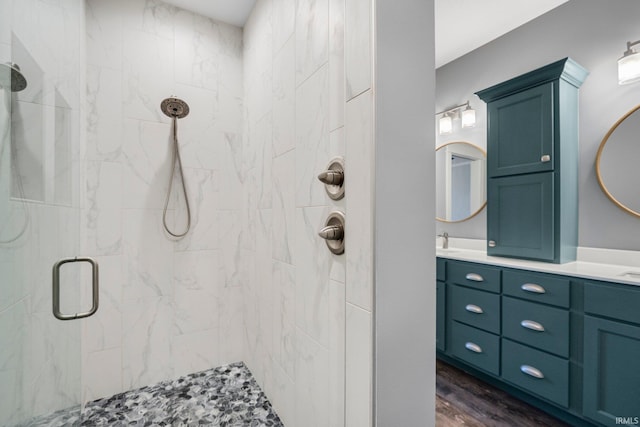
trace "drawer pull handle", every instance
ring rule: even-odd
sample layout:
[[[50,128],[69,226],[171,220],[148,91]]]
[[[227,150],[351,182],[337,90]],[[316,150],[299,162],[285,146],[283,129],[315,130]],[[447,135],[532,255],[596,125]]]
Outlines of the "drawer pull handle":
[[[540,323],[530,320],[524,320],[522,321],[521,321],[520,325],[524,328],[539,332],[544,332],[545,328]]]
[[[541,162],[549,162],[551,160],[551,156],[549,155],[542,155],[541,158]]]
[[[546,293],[546,289],[541,286],[537,284],[530,283],[526,283],[521,286],[522,290],[527,292],[539,294],[543,294]]]
[[[478,345],[474,343],[470,342],[466,342],[468,343],[465,343],[465,348],[470,351],[477,353],[481,353],[483,352],[482,348]]]
[[[464,277],[468,280],[476,282],[483,282],[484,280],[484,279],[480,274],[474,273],[469,273]]]
[[[484,312],[482,308],[476,305],[472,304],[469,304],[465,306],[465,310],[472,313],[476,314],[480,314],[484,313]]]
[[[539,370],[531,366],[527,365],[522,365],[520,368],[521,372],[525,374],[538,379],[542,379],[544,378],[544,374]]]

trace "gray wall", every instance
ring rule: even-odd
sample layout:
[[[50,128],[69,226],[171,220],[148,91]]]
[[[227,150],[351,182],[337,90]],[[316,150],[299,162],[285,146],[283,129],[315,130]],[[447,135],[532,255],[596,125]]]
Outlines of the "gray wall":
[[[640,250],[640,219],[623,212],[609,201],[599,187],[595,173],[595,158],[601,140],[616,120],[640,102],[640,83],[624,86],[617,85],[617,60],[626,48],[626,42],[640,39],[638,20],[640,13],[640,2],[633,0],[573,0],[486,45],[438,69],[436,73],[436,112],[469,100],[477,112],[478,123],[473,130],[459,130],[459,122],[454,124],[454,134],[436,138],[436,145],[455,140],[465,140],[486,148],[486,106],[472,93],[560,59],[569,56],[588,69],[591,74],[580,89],[580,108],[579,245],[585,247]],[[457,224],[436,223],[437,232],[448,231],[453,237],[486,238],[486,211],[469,221]]]
[[[429,237],[435,232],[431,219],[435,214],[434,151],[430,149],[434,132],[433,123],[423,118],[433,116],[434,78],[433,0],[414,0],[399,2],[392,0],[377,0],[375,36],[375,164],[375,256],[375,425],[380,427],[395,426],[435,426],[435,253]]]

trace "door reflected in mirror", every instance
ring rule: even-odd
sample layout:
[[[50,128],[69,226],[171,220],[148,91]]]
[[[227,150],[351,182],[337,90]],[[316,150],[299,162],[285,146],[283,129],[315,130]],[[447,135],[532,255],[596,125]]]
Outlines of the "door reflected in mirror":
[[[629,214],[640,217],[640,193],[636,185],[640,180],[640,169],[637,165],[640,154],[640,144],[637,139],[640,134],[640,104],[627,113],[615,123],[604,138],[599,148],[596,160],[596,172],[601,188],[610,200]]]
[[[459,222],[467,220],[478,214],[486,206],[486,152],[480,148],[468,142],[458,141],[441,145],[436,150],[436,220],[444,222]]]

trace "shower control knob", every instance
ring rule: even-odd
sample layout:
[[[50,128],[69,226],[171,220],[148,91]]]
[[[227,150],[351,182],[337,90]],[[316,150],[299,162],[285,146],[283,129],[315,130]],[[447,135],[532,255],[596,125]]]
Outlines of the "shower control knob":
[[[344,253],[345,247],[345,217],[343,213],[338,211],[334,211],[329,216],[325,222],[324,226],[318,233],[319,236],[325,240],[327,246],[332,253],[338,255]]]
[[[339,186],[343,184],[344,178],[344,172],[337,170],[328,170],[323,172],[318,175],[318,179],[322,182],[329,185],[335,185]]]
[[[325,184],[325,189],[329,197],[333,200],[339,200],[343,198],[345,193],[344,182],[344,162],[342,158],[336,157],[330,161],[325,171],[321,172],[318,176],[318,179]]]
[[[327,226],[320,230],[318,234],[321,237],[326,240],[342,240],[344,236],[344,228],[340,225],[334,225],[330,226]]]

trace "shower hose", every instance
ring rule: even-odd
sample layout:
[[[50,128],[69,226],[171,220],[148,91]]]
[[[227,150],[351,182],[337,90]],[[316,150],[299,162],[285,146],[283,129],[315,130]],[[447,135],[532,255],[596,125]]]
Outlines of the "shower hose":
[[[165,230],[172,236],[178,238],[182,238],[189,232],[191,224],[191,219],[190,206],[184,178],[184,173],[180,155],[177,134],[177,119],[174,115],[172,118],[173,137],[172,160],[171,164],[172,170],[170,177],[169,185],[165,201],[163,216],[163,225]],[[172,232],[167,223],[167,215],[168,207],[176,171],[176,165],[180,175],[180,179],[185,200],[187,215],[187,223],[186,228],[183,233]]]

